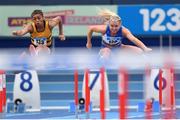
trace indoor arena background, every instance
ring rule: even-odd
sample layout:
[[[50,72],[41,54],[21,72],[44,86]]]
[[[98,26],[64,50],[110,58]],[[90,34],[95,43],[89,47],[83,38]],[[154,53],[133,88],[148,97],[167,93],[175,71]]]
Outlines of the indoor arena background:
[[[66,41],[60,41],[58,37],[58,30],[57,28],[53,30],[53,38],[54,42],[53,47],[55,51],[59,48],[66,48],[70,49],[75,47],[82,48],[86,48],[86,38],[88,25],[101,23],[97,16],[97,8],[107,8],[117,13],[122,18],[122,24],[126,27],[138,38],[146,45],[149,47],[159,49],[166,48],[170,49],[175,47],[180,48],[180,1],[178,0],[121,0],[63,0],[33,0],[29,1],[25,0],[0,0],[0,46],[1,50],[17,49],[19,48],[24,50],[28,48],[31,41],[29,35],[22,37],[16,37],[12,35],[12,31],[21,29],[25,23],[27,25],[31,12],[35,9],[42,9],[47,16],[61,16],[63,21],[64,33],[66,37]],[[2,115],[2,118],[6,118],[10,119],[17,118],[29,119],[27,118],[56,119],[75,119],[74,113],[68,112],[70,102],[74,100],[74,70],[47,71],[48,68],[38,72],[40,87],[41,105],[42,111],[37,113],[10,114]],[[136,108],[137,104],[143,100],[143,93],[144,89],[143,82],[144,72],[140,70],[135,71],[129,71],[128,105]],[[111,70],[107,70],[110,93],[110,105],[116,110],[118,107],[118,92],[117,88],[118,80],[117,71]],[[7,84],[7,98],[13,100],[13,86],[15,77],[13,69],[6,71]],[[180,72],[178,69],[175,73],[176,79],[176,89],[175,93],[176,101],[176,105],[180,105]],[[92,46],[98,48],[101,46],[101,36],[98,34],[94,34],[92,38]],[[82,93],[82,83],[84,75],[84,71],[82,69],[79,73],[79,97]],[[128,118],[135,118],[137,119],[145,117],[143,113],[137,113],[130,113]],[[117,119],[119,115],[108,112],[107,118]],[[99,119],[100,114],[93,113],[90,117]],[[133,45],[132,43],[125,39],[124,38],[123,43]],[[154,118],[160,118],[160,114],[154,114]],[[178,11],[173,14],[169,12],[174,10]],[[177,112],[176,118],[180,118]],[[174,16],[179,18],[174,20]]]

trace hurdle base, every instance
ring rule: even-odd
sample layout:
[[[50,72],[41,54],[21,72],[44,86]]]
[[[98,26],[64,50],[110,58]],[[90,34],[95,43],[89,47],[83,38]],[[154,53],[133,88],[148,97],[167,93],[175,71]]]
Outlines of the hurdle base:
[[[40,109],[36,109],[26,108],[26,110],[24,111],[29,112],[40,112],[42,110]]]
[[[70,102],[69,105],[69,112],[76,112],[76,106],[74,102]],[[79,104],[78,106],[78,113],[85,112],[85,106],[84,109],[80,109]],[[89,111],[92,112],[92,102],[90,102]]]
[[[17,105],[14,104],[14,102],[8,102],[7,105],[6,109],[6,113],[19,113],[32,112],[38,112],[42,110],[38,109],[32,109],[29,107],[25,105],[27,104],[23,103],[20,103]]]
[[[24,113],[25,111],[25,103],[21,103],[17,105],[17,108],[16,113]]]
[[[92,111],[100,111],[100,106],[99,108],[95,107],[97,108],[92,108]],[[105,108],[105,111],[110,111],[110,108]]]
[[[15,107],[14,102],[10,102],[8,103],[7,104],[6,113],[14,113],[15,111]]]
[[[160,110],[160,106],[159,101],[154,101],[152,105],[152,109],[149,111],[155,112],[159,112]],[[146,106],[145,102],[141,102],[139,103],[138,104],[138,112],[146,112],[146,108],[145,110]]]
[[[175,105],[174,107],[162,107],[161,110],[164,111],[172,111],[170,110],[174,111],[176,110],[176,109]]]

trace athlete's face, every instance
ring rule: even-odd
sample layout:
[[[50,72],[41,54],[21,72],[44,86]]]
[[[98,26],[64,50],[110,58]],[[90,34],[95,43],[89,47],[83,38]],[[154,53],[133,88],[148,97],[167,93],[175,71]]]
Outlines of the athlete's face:
[[[43,25],[44,17],[40,14],[35,14],[34,16],[33,14],[32,20],[33,18],[33,22],[37,25]]]
[[[121,25],[121,22],[119,21],[111,21],[109,22],[110,28],[110,30],[112,34],[116,34],[118,31]]]

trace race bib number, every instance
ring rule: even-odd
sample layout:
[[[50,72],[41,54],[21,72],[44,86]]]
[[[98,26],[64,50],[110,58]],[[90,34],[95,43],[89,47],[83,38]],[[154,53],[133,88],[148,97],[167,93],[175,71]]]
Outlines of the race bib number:
[[[39,45],[46,45],[47,43],[47,38],[44,37],[40,38],[36,37],[35,39],[34,37],[34,44],[38,46]]]

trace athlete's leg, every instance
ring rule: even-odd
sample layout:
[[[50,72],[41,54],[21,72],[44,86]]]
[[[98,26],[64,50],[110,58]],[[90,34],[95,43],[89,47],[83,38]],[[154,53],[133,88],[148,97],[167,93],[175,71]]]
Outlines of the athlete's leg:
[[[31,44],[29,47],[29,52],[31,56],[37,56],[37,54],[35,46]]]
[[[25,51],[21,53],[20,58],[21,59],[27,57],[27,53]]]
[[[111,49],[106,47],[104,48],[102,48],[99,53],[101,58],[106,59],[108,59],[111,53]]]
[[[50,48],[46,46],[42,45],[41,45],[37,47],[36,50],[37,55],[49,55],[51,52]]]
[[[121,45],[121,48],[125,51],[132,53],[139,54],[143,53],[143,50],[135,46],[127,45]]]
[[[30,55],[32,56],[45,55],[52,53],[51,52],[51,51],[48,47],[43,45],[39,45],[39,46],[35,48],[35,46],[31,44],[29,48]]]

